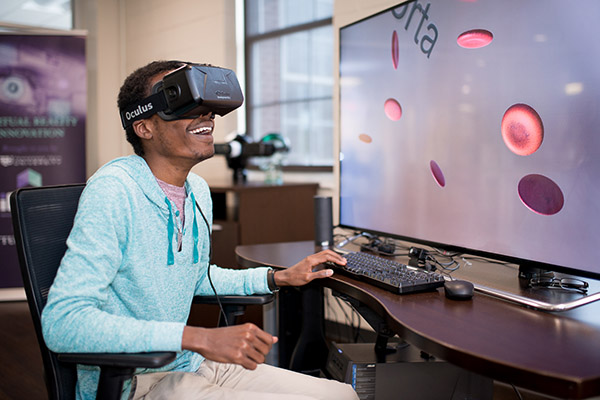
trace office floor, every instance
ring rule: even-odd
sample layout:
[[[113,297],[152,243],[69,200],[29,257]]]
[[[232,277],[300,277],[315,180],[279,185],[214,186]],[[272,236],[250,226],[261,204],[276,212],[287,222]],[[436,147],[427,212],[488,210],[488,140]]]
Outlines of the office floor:
[[[0,353],[0,399],[14,400],[29,399],[44,400],[48,398],[43,378],[42,361],[27,303],[22,301],[20,302],[0,302]]]
[[[42,361],[29,312],[27,302],[0,302],[0,348],[0,399],[13,400],[27,400],[31,399],[44,400],[48,398],[43,379]],[[496,384],[494,388],[494,400],[512,400],[518,398],[510,386]],[[520,391],[524,400],[546,400],[551,398],[537,395],[528,392]]]

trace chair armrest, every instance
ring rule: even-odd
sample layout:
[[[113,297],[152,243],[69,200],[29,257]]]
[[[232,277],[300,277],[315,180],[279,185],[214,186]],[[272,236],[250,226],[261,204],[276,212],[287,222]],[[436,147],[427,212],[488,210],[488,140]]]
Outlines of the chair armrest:
[[[193,300],[193,304],[217,304],[219,300],[222,307],[222,315],[219,316],[218,326],[221,327],[234,325],[238,317],[244,314],[246,306],[255,305],[264,305],[272,302],[274,298],[274,294],[265,294],[263,295],[225,295],[217,297],[215,296],[195,296]]]
[[[57,354],[58,360],[62,362],[99,366],[101,370],[96,397],[97,400],[116,400],[120,399],[124,382],[133,377],[136,368],[157,368],[165,365],[173,361],[176,356],[176,352],[149,352],[147,353],[61,353]]]
[[[173,361],[176,356],[176,352],[150,352],[146,353],[58,353],[57,357],[59,361],[87,365],[115,367],[122,368],[157,368],[165,365]]]
[[[272,302],[274,298],[274,294],[266,294],[262,295],[224,295],[218,297],[222,305],[263,305]],[[193,300],[193,304],[218,304],[217,297],[215,296],[195,296]]]

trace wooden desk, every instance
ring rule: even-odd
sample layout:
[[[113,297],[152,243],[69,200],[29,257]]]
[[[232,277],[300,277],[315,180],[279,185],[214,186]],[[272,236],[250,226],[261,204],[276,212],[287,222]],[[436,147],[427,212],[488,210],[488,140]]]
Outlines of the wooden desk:
[[[234,251],[237,245],[245,245],[292,241],[311,240],[314,236],[314,203],[313,198],[317,193],[318,183],[285,183],[281,185],[269,185],[259,182],[248,182],[241,184],[234,184],[230,182],[211,182],[209,184],[213,201],[213,262],[222,267],[236,267],[236,263]]]
[[[584,398],[600,395],[600,303],[596,302],[567,312],[551,313],[534,310],[479,293],[470,301],[463,302],[446,299],[441,288],[437,291],[399,296],[341,275],[336,275],[321,281],[323,285],[355,298],[381,316],[393,330],[405,340],[431,354],[463,368],[474,371],[497,380],[542,393],[563,398]],[[314,243],[310,241],[238,246],[236,252],[240,265],[247,267],[262,265],[281,267],[293,265],[315,250]]]

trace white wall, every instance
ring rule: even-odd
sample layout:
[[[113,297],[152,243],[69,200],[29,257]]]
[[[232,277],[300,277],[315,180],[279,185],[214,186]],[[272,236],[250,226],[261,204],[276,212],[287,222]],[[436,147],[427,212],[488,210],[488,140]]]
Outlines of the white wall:
[[[102,7],[99,6],[100,0],[74,0],[74,7],[75,28],[87,30],[86,54],[88,69],[88,96],[86,130],[86,162],[87,176],[91,175],[100,165],[127,152],[124,132],[120,126],[118,112],[116,106],[116,98],[122,79],[121,52],[118,46],[121,40],[120,33],[119,0],[102,0]]]

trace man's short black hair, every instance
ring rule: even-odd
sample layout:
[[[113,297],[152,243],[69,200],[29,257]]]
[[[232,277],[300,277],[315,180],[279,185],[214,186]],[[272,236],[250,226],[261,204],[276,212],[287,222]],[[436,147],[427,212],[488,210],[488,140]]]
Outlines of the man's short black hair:
[[[118,104],[119,112],[133,104],[142,100],[151,94],[151,81],[158,74],[174,70],[182,66],[191,63],[175,60],[168,61],[155,61],[137,69],[128,76],[121,87],[118,97]],[[135,153],[140,156],[144,155],[141,139],[135,133],[133,126],[129,126],[126,130],[126,139],[133,147]]]

